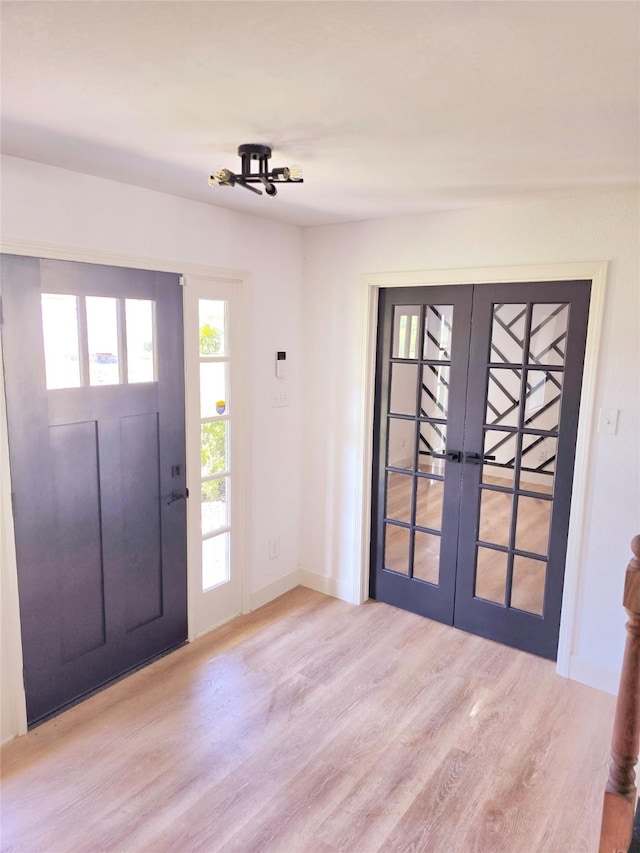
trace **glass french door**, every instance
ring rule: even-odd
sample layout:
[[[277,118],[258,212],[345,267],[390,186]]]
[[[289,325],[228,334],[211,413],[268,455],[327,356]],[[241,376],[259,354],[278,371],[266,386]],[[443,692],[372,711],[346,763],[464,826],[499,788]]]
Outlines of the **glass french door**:
[[[590,283],[586,282],[547,282],[541,283],[389,289],[380,293],[374,449],[371,573],[371,597],[549,658],[556,658]]]

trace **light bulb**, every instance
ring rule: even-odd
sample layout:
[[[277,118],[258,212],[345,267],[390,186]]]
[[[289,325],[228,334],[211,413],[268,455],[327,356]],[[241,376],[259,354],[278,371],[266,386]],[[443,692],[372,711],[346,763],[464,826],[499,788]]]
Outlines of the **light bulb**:
[[[227,183],[231,179],[231,174],[230,170],[226,169],[218,169],[214,174],[210,176],[209,181],[209,185],[219,185]]]
[[[288,168],[288,179],[293,181],[297,181],[302,180],[302,171],[299,166],[295,165]]]

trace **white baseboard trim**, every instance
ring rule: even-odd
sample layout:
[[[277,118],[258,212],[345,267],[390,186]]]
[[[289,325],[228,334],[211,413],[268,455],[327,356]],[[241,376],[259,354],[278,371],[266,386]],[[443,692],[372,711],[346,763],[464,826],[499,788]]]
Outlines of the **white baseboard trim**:
[[[569,667],[569,678],[613,695],[617,695],[619,686],[620,676],[620,671],[594,664],[584,659],[577,656],[571,656]]]
[[[354,602],[352,585],[337,580],[329,577],[305,570],[301,570],[299,583],[303,586],[350,603],[360,603]]]
[[[301,584],[300,571],[296,570],[280,578],[275,581],[252,592],[250,596],[250,611],[255,610],[296,587]]]

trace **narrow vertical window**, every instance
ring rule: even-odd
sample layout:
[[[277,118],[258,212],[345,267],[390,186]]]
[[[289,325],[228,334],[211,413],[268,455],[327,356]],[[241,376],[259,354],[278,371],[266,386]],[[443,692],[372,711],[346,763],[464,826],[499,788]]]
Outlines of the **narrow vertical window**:
[[[138,299],[125,299],[126,332],[127,372],[127,379],[129,383],[137,383],[152,382],[156,380],[155,357],[155,323],[154,310],[155,304],[152,300]]]
[[[77,295],[42,293],[41,298],[42,321],[46,376],[46,386],[48,390],[81,387],[81,376],[79,358],[78,305]]]
[[[230,506],[231,474],[229,460],[230,407],[228,397],[229,379],[228,320],[227,301],[202,299],[199,303],[199,328],[201,455],[201,486],[200,490],[202,553],[202,587],[203,591],[227,582],[230,578]]]
[[[113,385],[120,383],[119,356],[118,303],[117,298],[107,297],[86,297],[87,334],[88,338],[89,360],[89,375],[90,385]]]

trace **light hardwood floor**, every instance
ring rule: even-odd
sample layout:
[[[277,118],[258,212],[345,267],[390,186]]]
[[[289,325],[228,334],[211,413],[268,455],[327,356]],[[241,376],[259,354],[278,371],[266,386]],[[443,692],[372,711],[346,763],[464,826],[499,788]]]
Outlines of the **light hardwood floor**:
[[[615,698],[556,676],[554,664],[374,601],[358,608],[300,587],[263,608],[162,659],[9,744],[2,751],[2,850],[29,853],[175,851],[313,853],[426,850],[430,853],[589,853],[597,848],[602,793],[606,777]]]

